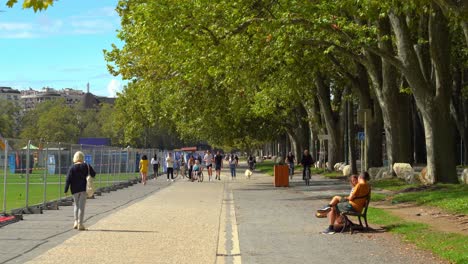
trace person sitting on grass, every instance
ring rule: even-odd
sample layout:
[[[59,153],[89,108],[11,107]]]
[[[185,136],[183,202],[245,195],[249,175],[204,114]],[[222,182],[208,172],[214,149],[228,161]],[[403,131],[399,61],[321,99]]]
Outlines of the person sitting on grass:
[[[341,212],[355,212],[360,213],[364,207],[366,202],[367,197],[370,192],[370,187],[366,180],[369,179],[369,174],[366,172],[362,172],[358,178],[358,182],[353,191],[349,197],[347,201],[340,202],[335,205],[337,206],[332,206],[329,211],[327,216],[329,221],[329,227],[321,233],[326,234],[335,234],[334,226],[335,220],[339,217]]]
[[[321,214],[326,213],[330,211],[332,207],[336,206],[339,202],[343,202],[344,201],[349,200],[349,199],[353,192],[354,188],[358,182],[358,175],[357,175],[354,174],[349,177],[350,184],[352,188],[351,189],[349,196],[335,196],[331,199],[330,203],[322,208],[317,210],[317,213]]]

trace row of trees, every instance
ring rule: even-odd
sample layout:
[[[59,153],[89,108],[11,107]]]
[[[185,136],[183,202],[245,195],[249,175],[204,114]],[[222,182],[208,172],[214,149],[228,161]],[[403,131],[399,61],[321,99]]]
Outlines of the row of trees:
[[[20,107],[12,102],[7,100],[0,100],[0,118],[1,122],[0,133],[6,138],[20,138],[46,142],[59,142],[76,143],[80,137],[106,137],[110,138],[117,143],[121,137],[119,130],[114,130],[113,119],[114,112],[112,105],[104,104],[97,108],[91,109],[84,109],[78,105],[71,107],[66,105],[65,100],[58,100],[42,102],[33,110],[22,112]]]
[[[6,138],[11,138],[29,140],[36,142],[54,142],[77,143],[79,138],[110,138],[113,145],[117,146],[121,146],[125,144],[135,147],[170,149],[181,144],[176,137],[170,136],[167,130],[162,129],[157,126],[149,126],[140,130],[141,133],[136,137],[125,140],[125,137],[123,128],[126,126],[124,122],[118,122],[117,119],[122,115],[122,111],[116,111],[113,105],[107,103],[103,103],[93,108],[84,108],[79,104],[72,106],[67,105],[65,100],[58,99],[51,101],[46,101],[37,105],[35,109],[26,112],[22,112],[20,107],[11,101],[5,100],[0,100],[0,135]]]
[[[420,122],[426,150],[427,176],[434,182],[457,182],[455,167],[455,138],[460,137],[468,143],[467,90],[468,2],[455,0],[351,0],[313,1],[279,0],[190,1],[186,0],[120,0],[117,9],[123,26],[118,35],[126,44],[121,48],[114,46],[105,53],[110,72],[131,81],[117,101],[117,108],[121,113],[117,121],[127,124],[124,131],[127,140],[137,137],[144,128],[160,124],[176,132],[183,138],[205,139],[213,145],[249,148],[287,133],[295,149],[309,144],[317,134],[328,134],[328,166],[343,159],[343,152],[353,151],[353,144],[349,144],[349,150],[344,150],[344,133],[348,128],[348,141],[353,142],[353,101],[361,109],[370,109],[371,121],[367,122],[368,166],[379,166],[382,162],[381,148],[382,136],[381,130],[385,132],[386,151],[389,162],[411,162],[413,158],[412,144],[418,139],[409,118],[414,113],[413,123]],[[344,129],[345,110],[350,125]]]
[[[371,109],[367,132],[369,166],[381,165],[382,159],[379,151],[384,130],[389,163],[412,161],[410,109],[413,99],[424,128],[428,176],[435,182],[457,182],[455,167],[455,138],[458,132],[466,143],[468,139],[466,100],[468,30],[467,26],[468,8],[466,1],[439,0],[385,1],[364,0],[312,1],[279,0],[235,1],[172,1],[120,0],[117,9],[123,25],[118,35],[126,44],[121,48],[115,47],[105,53],[111,73],[120,74],[131,82],[118,99],[120,107],[131,110],[121,117],[130,125],[161,123],[177,132],[184,138],[202,138],[215,145],[228,145],[248,148],[286,132],[295,146],[305,146],[317,134],[329,134],[328,155],[329,167],[343,159],[344,107],[347,101],[355,100],[361,109]]]

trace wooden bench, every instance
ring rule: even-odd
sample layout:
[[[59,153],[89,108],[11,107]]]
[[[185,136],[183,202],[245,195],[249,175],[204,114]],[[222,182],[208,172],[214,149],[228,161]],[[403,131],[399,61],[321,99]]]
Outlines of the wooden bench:
[[[353,212],[341,212],[340,215],[344,217],[344,222],[343,229],[340,231],[343,232],[348,228],[350,229],[351,234],[353,234],[354,230],[363,230],[367,231],[369,228],[367,218],[367,214],[368,208],[370,201],[371,196],[371,192],[369,190],[369,192],[366,196],[362,197],[362,199],[366,199],[365,205],[361,213]],[[358,217],[359,223],[359,225],[352,222],[349,218],[349,216],[351,216]],[[365,222],[365,227],[363,224],[361,220],[361,218],[363,218]]]

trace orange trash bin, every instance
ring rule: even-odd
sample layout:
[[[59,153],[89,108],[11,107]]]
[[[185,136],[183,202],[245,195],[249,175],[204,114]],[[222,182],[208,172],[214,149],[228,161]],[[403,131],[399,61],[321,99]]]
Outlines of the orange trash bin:
[[[275,165],[274,168],[274,186],[277,187],[288,187],[289,185],[289,179],[288,175],[289,173],[289,169],[288,165]]]

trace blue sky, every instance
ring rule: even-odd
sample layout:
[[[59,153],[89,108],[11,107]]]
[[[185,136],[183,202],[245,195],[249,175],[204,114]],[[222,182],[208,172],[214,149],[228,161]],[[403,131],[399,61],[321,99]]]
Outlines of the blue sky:
[[[90,82],[90,92],[97,95],[114,97],[116,91],[121,91],[123,83],[121,79],[108,73],[102,50],[106,49],[110,50],[112,42],[120,47],[124,44],[117,39],[117,31],[120,27],[120,19],[115,10],[118,0],[87,0],[83,1],[69,0],[62,0],[55,2],[53,6],[44,11],[35,13],[31,10],[21,8],[22,0],[13,9],[5,6],[6,1],[0,1],[0,86],[8,86],[21,90],[31,88],[38,90],[44,87],[51,87],[56,89],[71,88],[86,91],[86,83]]]

